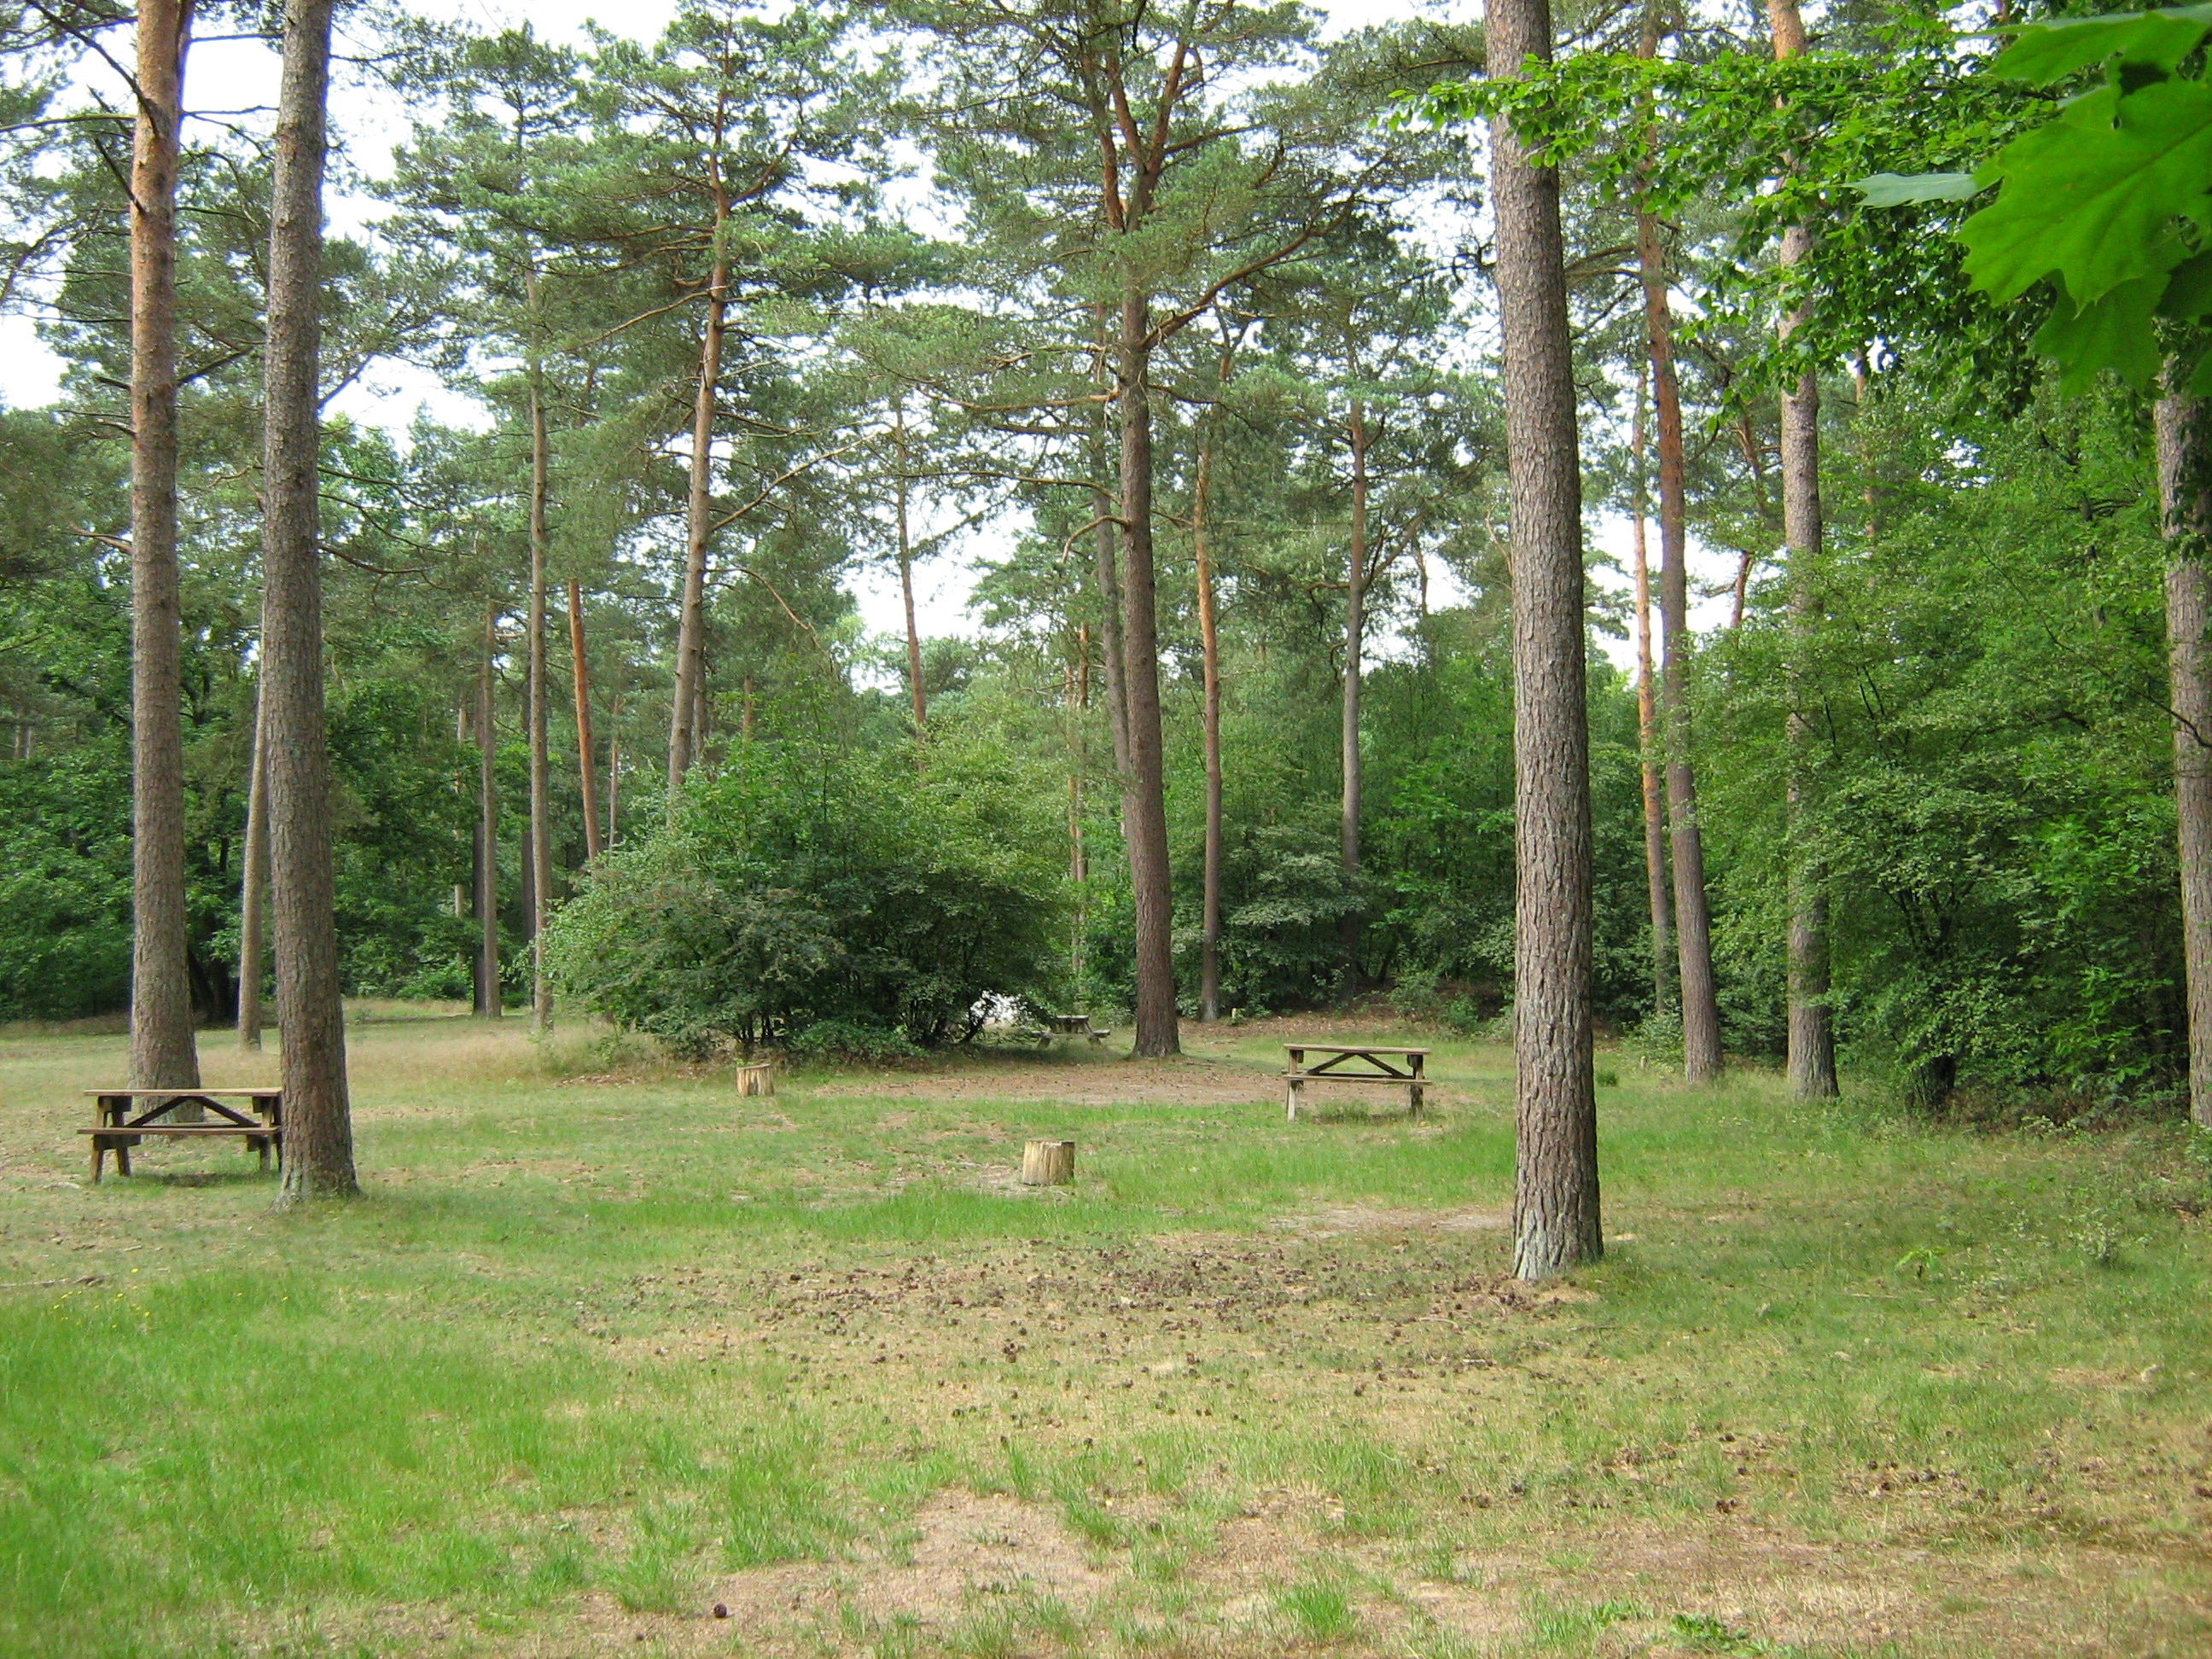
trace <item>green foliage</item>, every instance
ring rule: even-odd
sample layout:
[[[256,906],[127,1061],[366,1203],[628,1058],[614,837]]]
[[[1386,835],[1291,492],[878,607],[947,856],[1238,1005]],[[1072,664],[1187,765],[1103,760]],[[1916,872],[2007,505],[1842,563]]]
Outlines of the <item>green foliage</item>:
[[[1042,1004],[1056,979],[1063,896],[1054,837],[1060,828],[1017,769],[992,767],[984,755],[918,773],[911,752],[876,754],[797,744],[745,746],[720,775],[693,781],[673,820],[603,860],[548,932],[548,963],[562,987],[622,1025],[657,1035],[682,1053],[701,1054],[729,1040],[745,1047],[807,1038],[811,1050],[886,1054],[974,1035],[993,996]]]

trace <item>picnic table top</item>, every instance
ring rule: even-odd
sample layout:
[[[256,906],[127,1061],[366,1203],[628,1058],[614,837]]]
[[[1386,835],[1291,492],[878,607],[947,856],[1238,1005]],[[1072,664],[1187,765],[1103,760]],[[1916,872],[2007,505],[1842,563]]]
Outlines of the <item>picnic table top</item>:
[[[195,1087],[172,1088],[109,1087],[82,1091],[87,1097],[174,1097],[194,1098],[229,1097],[259,1097],[282,1095],[281,1085],[260,1085],[252,1087],[218,1088]]]
[[[1313,1051],[1331,1052],[1349,1054],[1379,1054],[1426,1055],[1433,1051],[1426,1047],[1399,1047],[1365,1043],[1346,1044],[1305,1041],[1286,1041],[1284,1046],[1289,1051],[1297,1053]]]

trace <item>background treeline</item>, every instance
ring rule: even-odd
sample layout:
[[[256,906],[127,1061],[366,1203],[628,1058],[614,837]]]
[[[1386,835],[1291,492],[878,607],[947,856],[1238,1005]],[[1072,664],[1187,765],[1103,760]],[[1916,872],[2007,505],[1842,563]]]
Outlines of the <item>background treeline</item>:
[[[382,204],[374,236],[328,247],[322,375],[328,393],[403,357],[479,401],[478,427],[326,425],[323,491],[338,938],[351,992],[528,1002],[540,969],[592,1006],[696,1052],[727,1040],[885,1052],[971,1036],[981,998],[1100,1007],[1139,1005],[1145,877],[1122,833],[1151,786],[1164,824],[1174,993],[1186,1013],[1304,1007],[1371,990],[1472,1028],[1512,996],[1512,701],[1504,472],[1479,149],[1468,133],[1389,120],[1403,96],[1480,72],[1480,29],[1413,24],[1328,40],[1296,9],[1092,4],[759,9],[690,3],[661,40],[568,47],[399,21],[358,42],[414,136],[356,185]],[[1722,1038],[1737,1054],[1782,1052],[1792,878],[1816,848],[1833,974],[1825,1003],[1847,1060],[1940,1097],[1963,1085],[2100,1098],[2172,1089],[2185,1047],[2157,509],[2146,402],[2120,388],[2063,402],[2027,357],[2021,326],[1967,300],[1931,208],[1884,219],[1831,190],[1820,255],[1837,332],[1818,362],[1824,543],[1784,565],[1780,401],[1798,373],[1775,327],[1791,304],[1765,209],[1717,186],[1656,204],[1682,409],[1680,505],[1691,538],[1741,563],[1680,652],[1681,726],[1639,716],[1638,676],[1594,650],[1589,678],[1601,1018],[1677,1041],[1675,947],[1654,932],[1646,771],[1693,765]],[[0,411],[1,1018],[64,1018],[123,1006],[131,971],[126,120],[74,92],[82,46],[6,7],[9,291],[69,368],[55,407]],[[187,124],[179,199],[182,681],[191,999],[207,1021],[233,1016],[257,683],[258,392],[270,135],[252,116]],[[1590,521],[1659,520],[1659,446],[1635,161],[1732,143],[1663,111],[1648,134],[1569,156],[1566,215]],[[1886,131],[1918,162],[1972,161],[2019,112],[1989,94],[1940,102],[1965,71],[1936,10],[1841,5],[1814,21],[1817,46],[1866,68],[1845,172]],[[975,637],[870,636],[848,584],[943,561],[977,571]],[[1765,12],[1680,19],[1575,7],[1579,41],[1702,64],[1770,56]],[[1161,749],[1152,787],[1124,629],[1156,626]],[[1595,635],[1632,642],[1640,620],[1613,580],[1590,596]],[[1085,110],[1127,142],[1128,171],[1104,177]],[[1208,856],[1208,750],[1218,756],[1218,835]],[[501,983],[481,982],[487,913]]]

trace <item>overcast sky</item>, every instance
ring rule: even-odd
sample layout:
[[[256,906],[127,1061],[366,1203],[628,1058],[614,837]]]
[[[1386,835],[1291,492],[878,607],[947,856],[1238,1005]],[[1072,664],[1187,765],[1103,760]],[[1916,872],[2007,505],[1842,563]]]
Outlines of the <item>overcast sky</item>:
[[[617,33],[649,40],[659,33],[673,13],[673,0],[533,0],[526,5],[491,0],[412,0],[412,9],[493,31],[528,20],[542,37],[581,44],[587,19]],[[252,41],[204,41],[193,46],[187,64],[187,111],[239,112],[274,105],[276,82],[276,56],[265,44]],[[385,364],[343,393],[334,407],[364,422],[404,430],[426,404],[436,418],[472,423],[482,413],[469,401],[447,392],[428,374],[403,364]],[[332,94],[332,125],[356,170],[372,177],[386,171],[392,144],[406,136],[406,110],[389,91],[342,76]],[[58,361],[38,340],[30,317],[0,316],[0,404],[27,408],[52,402],[58,394]],[[956,547],[917,570],[917,597],[922,629],[932,635],[973,631],[966,605],[971,582],[970,561]],[[1453,18],[1477,16],[1480,0],[1320,0],[1331,32],[1420,15]],[[888,633],[902,627],[895,576],[864,572],[854,584],[867,626]],[[339,191],[330,201],[333,232],[353,233],[380,210],[380,204]],[[1595,526],[1600,548],[1626,563],[1627,525],[1608,520]],[[1702,556],[1693,561],[1693,574],[1710,580],[1727,579],[1731,562]],[[1698,606],[1702,626],[1723,619],[1723,604]],[[1623,641],[1607,647],[1618,660],[1628,649]]]

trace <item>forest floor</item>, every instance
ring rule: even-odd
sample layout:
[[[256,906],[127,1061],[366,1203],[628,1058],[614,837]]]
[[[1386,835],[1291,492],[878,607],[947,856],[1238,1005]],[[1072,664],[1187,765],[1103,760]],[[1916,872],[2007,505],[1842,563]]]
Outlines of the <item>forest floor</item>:
[[[301,1655],[1237,1656],[2200,1654],[2212,1650],[2212,1169],[2177,1127],[2037,1135],[1929,1127],[1870,1101],[1796,1106],[1763,1071],[1692,1091],[1613,1052],[1601,1058],[1607,1261],[1535,1291],[1506,1279],[1511,1149],[1509,1055],[1493,1046],[1439,1042],[1431,1113],[1415,1123],[1380,1089],[1282,1120],[1282,1036],[1345,1029],[1323,1020],[1187,1029],[1185,1059],[1139,1064],[1090,1052],[975,1054],[899,1070],[787,1074],[773,1098],[738,1098],[726,1072],[668,1067],[577,1030],[533,1046],[523,1028],[380,1009],[350,1031],[363,1199],[304,1216],[271,1213],[272,1183],[232,1146],[143,1148],[133,1178],[88,1183],[79,1090],[121,1079],[125,1041],[112,1033],[0,1031],[0,1650],[12,1656]],[[1025,1190],[1014,1178],[1025,1136],[1076,1139],[1076,1185]],[[276,1063],[208,1036],[210,1084],[271,1080]]]

